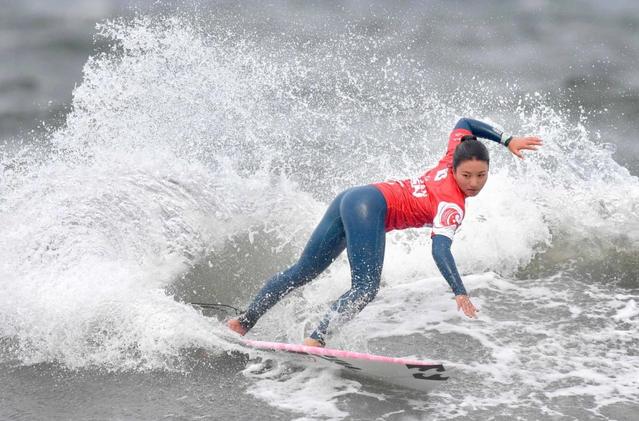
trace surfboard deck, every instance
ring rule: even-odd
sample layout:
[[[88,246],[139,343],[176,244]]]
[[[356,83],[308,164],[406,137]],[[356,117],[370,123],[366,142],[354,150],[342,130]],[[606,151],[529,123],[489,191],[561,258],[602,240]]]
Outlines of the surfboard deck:
[[[447,380],[446,371],[442,364],[409,359],[389,357],[371,354],[293,344],[242,339],[241,343],[245,346],[263,351],[289,353],[320,364],[329,364],[362,376],[379,380],[383,382],[420,391],[427,392],[437,387]]]

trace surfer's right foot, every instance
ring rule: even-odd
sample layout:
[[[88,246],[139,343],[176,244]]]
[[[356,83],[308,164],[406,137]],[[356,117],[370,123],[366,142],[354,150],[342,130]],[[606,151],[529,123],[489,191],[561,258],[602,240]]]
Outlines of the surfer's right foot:
[[[311,338],[306,338],[303,343],[305,346],[318,347],[324,347],[324,344],[321,342],[315,339]]]
[[[227,325],[229,329],[237,333],[242,336],[244,336],[248,331],[240,322],[238,319],[231,319],[227,321]]]

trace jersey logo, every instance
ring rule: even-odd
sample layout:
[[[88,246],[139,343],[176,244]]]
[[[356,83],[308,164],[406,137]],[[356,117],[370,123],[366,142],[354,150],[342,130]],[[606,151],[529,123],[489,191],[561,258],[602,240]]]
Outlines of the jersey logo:
[[[447,202],[440,202],[438,206],[438,210],[437,215],[435,219],[436,223],[435,226],[444,226],[459,225],[463,218],[463,212],[461,208],[457,205],[453,203]]]
[[[454,203],[442,201],[438,204],[437,213],[433,222],[433,233],[444,235],[452,239],[453,236],[457,228],[461,223],[463,219],[464,213],[460,206]]]

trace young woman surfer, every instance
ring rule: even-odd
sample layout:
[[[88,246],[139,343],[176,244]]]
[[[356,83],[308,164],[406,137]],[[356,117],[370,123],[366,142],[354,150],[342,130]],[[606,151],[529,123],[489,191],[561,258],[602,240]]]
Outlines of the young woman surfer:
[[[398,181],[394,180],[351,188],[339,194],[331,204],[310,238],[297,263],[269,279],[242,315],[228,321],[228,328],[244,336],[264,313],[290,292],[314,279],[323,271],[346,249],[351,269],[352,288],[334,302],[317,327],[303,343],[310,346],[324,346],[329,329],[350,320],[375,298],[379,288],[384,257],[386,231],[428,226],[432,228],[432,255],[441,273],[452,289],[458,307],[470,318],[476,317],[477,310],[467,295],[450,250],[454,234],[461,224],[465,213],[465,198],[477,195],[486,184],[489,168],[489,152],[477,138],[484,138],[503,144],[516,156],[523,159],[522,150],[535,150],[543,144],[539,137],[512,137],[478,120],[463,118],[456,125],[450,135],[446,153],[436,166],[418,178]]]

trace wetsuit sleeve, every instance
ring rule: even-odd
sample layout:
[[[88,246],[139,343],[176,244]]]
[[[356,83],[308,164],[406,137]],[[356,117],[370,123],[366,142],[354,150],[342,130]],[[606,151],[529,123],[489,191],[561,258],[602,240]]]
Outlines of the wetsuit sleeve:
[[[445,164],[452,167],[454,152],[456,148],[460,143],[463,137],[469,135],[473,135],[477,137],[484,138],[503,144],[512,137],[508,134],[501,131],[493,127],[486,123],[476,120],[468,118],[462,118],[457,123],[450,135],[449,138],[447,150],[444,156],[440,161],[439,165]]]
[[[456,267],[456,265],[450,249],[452,243],[451,239],[443,235],[435,235],[432,239],[432,255],[438,268],[445,279],[451,287],[455,295],[467,295],[466,291]]]
[[[461,129],[468,130],[475,136],[491,140],[502,144],[512,136],[493,127],[483,122],[477,120],[466,118],[462,118],[457,123],[454,130]]]

